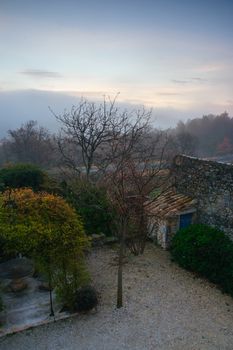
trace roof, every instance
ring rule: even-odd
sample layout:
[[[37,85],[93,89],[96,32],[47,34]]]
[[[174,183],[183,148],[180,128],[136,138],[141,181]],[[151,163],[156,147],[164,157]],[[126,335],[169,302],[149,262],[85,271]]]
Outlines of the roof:
[[[147,208],[148,211],[150,216],[156,216],[162,218],[167,218],[179,215],[182,213],[189,211],[194,211],[196,210],[195,206],[197,202],[196,199],[191,198],[191,197],[178,193],[174,192],[176,191],[169,190],[150,203],[148,203]]]

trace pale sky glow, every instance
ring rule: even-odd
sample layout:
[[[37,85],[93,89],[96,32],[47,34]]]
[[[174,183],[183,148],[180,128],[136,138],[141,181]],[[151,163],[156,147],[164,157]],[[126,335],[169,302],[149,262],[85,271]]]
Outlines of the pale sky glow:
[[[33,2],[28,0],[0,0],[0,96],[4,113],[0,118],[8,118],[4,109],[5,96],[11,94],[12,99],[20,92],[28,93],[38,91],[38,99],[43,91],[48,94],[59,92],[59,97],[64,99],[64,107],[69,107],[67,97],[84,96],[92,98],[101,98],[103,94],[113,95],[120,91],[119,101],[128,104],[142,104],[153,107],[161,126],[166,127],[173,124],[178,120],[210,113],[220,113],[226,110],[233,115],[233,1],[198,0],[194,1],[176,0],[140,0],[97,1],[61,0]],[[28,106],[24,108],[25,116],[32,112],[36,102],[34,98],[32,107],[29,96]],[[31,115],[31,119],[36,119],[36,115]],[[46,110],[47,104],[41,112]]]

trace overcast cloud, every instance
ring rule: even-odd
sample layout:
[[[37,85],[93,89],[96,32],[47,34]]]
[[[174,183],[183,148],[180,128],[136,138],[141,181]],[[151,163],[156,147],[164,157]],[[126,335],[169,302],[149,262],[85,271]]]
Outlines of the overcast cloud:
[[[154,109],[157,123],[160,127],[174,126],[179,119],[186,119],[210,113],[217,114],[227,110],[233,116],[232,94],[233,88],[233,23],[232,19],[233,7],[233,0],[198,0],[194,1],[174,0],[117,0],[87,0],[83,1],[67,0],[47,1],[9,0],[0,2],[0,101],[1,105],[0,116],[1,135],[9,128],[15,127],[29,119],[35,119],[51,128],[55,125],[47,105],[59,111],[75,102],[81,95],[93,99],[101,99],[104,94],[113,96],[120,91],[118,102],[130,106],[138,104]]]

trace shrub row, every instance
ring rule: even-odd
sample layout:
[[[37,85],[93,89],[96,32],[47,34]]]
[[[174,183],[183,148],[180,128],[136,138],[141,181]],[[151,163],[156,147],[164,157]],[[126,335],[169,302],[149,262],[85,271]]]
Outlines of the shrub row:
[[[14,188],[31,187],[35,191],[40,190],[43,183],[45,179],[45,173],[37,167],[33,165],[29,164],[16,164],[18,165],[13,165],[0,169],[0,189],[4,191],[5,189],[10,188]]]

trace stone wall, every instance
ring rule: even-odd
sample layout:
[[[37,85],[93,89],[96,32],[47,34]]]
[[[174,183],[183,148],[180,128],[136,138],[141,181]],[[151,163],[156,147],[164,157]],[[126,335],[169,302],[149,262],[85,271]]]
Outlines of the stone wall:
[[[197,199],[197,222],[206,224],[217,227],[222,230],[224,230],[233,240],[233,166],[212,161],[207,161],[180,155],[175,157],[171,170],[173,183],[178,192],[192,197]]]

